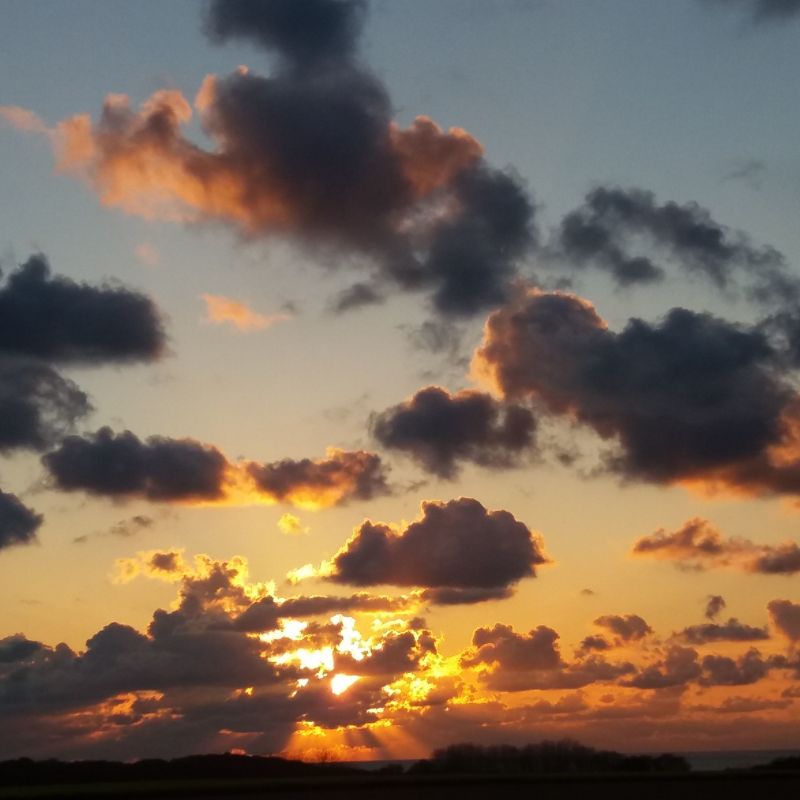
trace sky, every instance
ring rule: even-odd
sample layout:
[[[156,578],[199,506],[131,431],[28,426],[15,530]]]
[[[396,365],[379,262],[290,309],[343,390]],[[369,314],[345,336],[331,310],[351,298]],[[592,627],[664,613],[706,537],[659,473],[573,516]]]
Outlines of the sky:
[[[225,751],[350,760],[421,757],[452,742],[521,743],[564,737],[627,751],[774,749],[798,743],[800,680],[800,399],[796,391],[800,356],[800,160],[797,154],[800,3],[795,0],[410,0],[4,1],[0,31],[0,585],[0,757],[135,758]]]

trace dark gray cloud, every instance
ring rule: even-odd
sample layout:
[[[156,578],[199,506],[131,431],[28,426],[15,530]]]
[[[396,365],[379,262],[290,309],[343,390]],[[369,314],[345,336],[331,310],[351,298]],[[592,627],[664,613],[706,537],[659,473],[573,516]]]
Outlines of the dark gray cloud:
[[[76,283],[65,277],[51,276],[48,262],[44,255],[36,254],[10,274],[0,290],[0,353],[33,358],[52,364],[74,363],[85,364],[99,364],[154,360],[162,354],[165,346],[165,334],[159,312],[151,300],[143,295],[124,288],[99,287]]]
[[[668,648],[662,659],[642,669],[633,678],[622,681],[623,685],[644,689],[662,689],[684,686],[693,682],[703,686],[728,686],[753,684],[767,676],[771,669],[786,669],[789,661],[783,656],[769,656],[765,658],[754,647],[738,658],[712,654],[699,659],[697,651],[692,648],[673,645]]]
[[[533,206],[519,180],[513,176],[484,166],[461,174],[455,182],[455,192],[461,213],[437,228],[425,265],[428,280],[435,288],[433,300],[436,309],[448,315],[463,316],[475,314],[504,302],[508,298],[510,281],[516,275],[519,263],[535,243],[535,235],[532,228]]]
[[[800,605],[787,600],[776,600],[771,601],[768,605],[768,609],[773,625],[785,636],[792,642],[800,641]]]
[[[87,396],[74,382],[62,376],[48,364],[18,357],[0,354],[0,453],[21,449],[44,450],[54,445],[62,436],[70,431],[78,420],[90,412],[91,405]]]
[[[386,524],[364,521],[331,561],[332,571],[328,579],[340,583],[365,586],[385,584],[433,588],[478,589],[506,589],[525,577],[534,576],[536,566],[547,562],[541,541],[523,524],[506,511],[489,511],[475,499],[461,498],[444,503],[426,501],[422,505],[422,517],[397,533]]]
[[[165,344],[163,325],[155,305],[145,296],[124,288],[98,287],[76,283],[65,277],[52,276],[46,257],[36,254],[8,276],[0,289],[0,453],[21,449],[45,450],[51,447],[91,410],[89,398],[73,381],[62,376],[55,368],[61,364],[99,365],[154,360],[162,354]]]
[[[0,550],[17,545],[31,544],[36,538],[36,533],[43,521],[43,517],[26,506],[14,495],[0,490]]]
[[[0,665],[3,665],[28,660],[44,649],[44,645],[38,642],[30,640],[22,634],[16,634],[0,639]]]
[[[276,50],[294,68],[330,68],[330,63],[349,59],[355,55],[356,46],[366,9],[366,0],[272,0],[266,3],[255,0],[215,0],[210,5],[206,21],[206,29],[211,38],[221,42],[234,38],[244,39],[271,50]]]
[[[471,667],[483,664],[496,664],[504,669],[516,671],[539,670],[553,670],[563,666],[558,644],[559,635],[554,629],[541,625],[526,634],[516,634],[510,626],[498,623],[491,628],[482,627],[475,630],[472,642],[474,650],[462,656],[461,660],[462,666]]]
[[[332,309],[337,313],[341,313],[366,306],[380,304],[384,302],[385,298],[381,292],[374,286],[368,283],[358,282],[340,292],[335,298],[332,305]]]
[[[234,626],[239,630],[254,632],[266,631],[276,627],[280,619],[302,618],[343,613],[404,611],[410,609],[415,599],[403,596],[394,597],[358,593],[347,597],[340,597],[324,595],[315,595],[292,597],[277,603],[271,595],[251,603],[234,621]]]
[[[710,620],[714,620],[726,606],[726,602],[721,595],[709,595],[707,599],[705,611],[705,617]]]
[[[754,22],[780,21],[800,14],[800,0],[702,0],[709,5],[742,9],[750,13]]]
[[[483,343],[475,355],[474,368],[489,378],[508,401],[529,399],[554,414],[568,416],[594,429],[604,439],[615,441],[619,450],[608,458],[605,466],[629,479],[659,483],[706,481],[751,493],[795,493],[800,491],[800,462],[785,458],[773,459],[772,450],[791,441],[793,419],[798,415],[794,390],[783,371],[781,359],[761,329],[737,325],[707,314],[676,308],[655,324],[633,318],[619,334],[610,330],[588,302],[573,295],[528,290],[513,303],[490,314]]]
[[[305,496],[310,500],[319,499],[322,503],[328,495],[335,504],[354,500],[368,500],[391,492],[387,477],[387,469],[377,454],[364,451],[349,451],[330,449],[326,458],[317,460],[307,459],[286,459],[270,463],[249,463],[248,472],[260,491],[264,492],[280,501],[290,500],[294,497]]]
[[[625,642],[638,641],[653,633],[652,629],[643,618],[635,614],[630,614],[626,615],[604,615],[594,620],[594,624],[598,626],[606,629],[618,637],[621,641]]]
[[[512,173],[491,168],[484,160],[481,145],[463,129],[443,130],[423,116],[403,130],[393,121],[394,109],[384,84],[358,59],[356,49],[365,3],[330,0],[280,0],[269,2],[212,2],[205,26],[214,41],[245,38],[276,58],[268,78],[243,69],[223,79],[207,79],[198,97],[201,122],[214,147],[204,151],[184,136],[181,126],[191,113],[189,104],[178,92],[158,92],[137,113],[117,98],[106,103],[99,121],[82,134],[88,139],[88,158],[71,165],[91,182],[107,202],[137,213],[159,215],[163,206],[193,219],[224,221],[248,239],[281,235],[324,255],[324,262],[358,266],[368,271],[368,280],[338,298],[339,310],[361,304],[387,289],[427,292],[437,313],[451,318],[479,313],[503,301],[525,258],[536,245],[535,208],[522,181]],[[131,172],[143,179],[130,182]]]
[[[579,652],[604,651],[614,648],[614,645],[601,635],[589,635],[582,640],[579,647]]]
[[[173,439],[155,436],[143,441],[128,430],[116,435],[110,428],[104,427],[94,434],[66,437],[58,448],[41,459],[55,487],[63,491],[82,491],[95,495],[119,498],[140,497],[155,501],[210,500],[222,498],[227,461],[217,449],[190,439]]]
[[[684,685],[690,681],[698,679],[702,672],[702,668],[697,659],[697,651],[692,648],[688,648],[675,645],[668,648],[663,659],[642,669],[639,673],[632,678],[624,681],[624,685],[642,689],[662,689]]]
[[[495,600],[507,599],[513,595],[513,587],[509,586],[488,587],[457,587],[448,586],[425,589],[420,596],[423,601],[436,605],[468,605]]]
[[[753,684],[765,677],[773,667],[782,667],[786,666],[784,658],[779,656],[764,659],[758,650],[752,648],[743,655],[736,659],[725,656],[713,655],[705,656],[702,661],[703,673],[698,682],[705,686],[728,686]]]
[[[531,411],[521,406],[498,402],[487,394],[466,390],[452,394],[442,388],[431,386],[420,390],[408,400],[370,417],[371,433],[384,447],[399,450],[409,455],[426,470],[444,478],[457,477],[460,461],[498,468],[514,466],[525,451],[533,450],[537,422]]]
[[[800,298],[800,283],[789,273],[783,254],[770,247],[755,247],[744,233],[730,230],[716,222],[708,211],[695,203],[680,205],[670,201],[661,205],[650,191],[600,186],[589,193],[582,206],[566,215],[556,235],[555,251],[560,260],[575,267],[595,266],[609,271],[619,285],[659,282],[666,275],[665,267],[653,260],[653,254],[660,255],[690,275],[702,277],[721,289],[737,287],[740,278],[744,277],[744,287],[752,298],[761,302],[782,304]]]
[[[742,623],[735,618],[730,618],[726,623],[709,623],[690,626],[685,628],[675,635],[691,644],[698,645],[711,642],[724,641],[744,642],[749,641],[759,641],[769,639],[769,633],[766,628],[755,627]]]
[[[460,660],[463,667],[480,668],[479,677],[488,689],[496,691],[525,691],[533,689],[562,689],[577,688],[597,682],[612,681],[635,671],[633,665],[627,662],[615,664],[595,655],[569,664],[562,659],[558,642],[559,634],[551,628],[541,625],[526,634],[517,634],[509,625],[497,624],[491,628],[485,627],[479,628],[473,633],[472,647],[463,653]]]

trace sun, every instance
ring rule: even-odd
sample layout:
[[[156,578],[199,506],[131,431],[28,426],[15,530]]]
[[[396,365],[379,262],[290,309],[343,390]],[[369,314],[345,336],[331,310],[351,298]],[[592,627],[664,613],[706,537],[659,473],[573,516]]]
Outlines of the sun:
[[[359,676],[348,675],[344,674],[335,674],[330,681],[331,690],[334,695],[341,695],[356,682],[359,680]]]

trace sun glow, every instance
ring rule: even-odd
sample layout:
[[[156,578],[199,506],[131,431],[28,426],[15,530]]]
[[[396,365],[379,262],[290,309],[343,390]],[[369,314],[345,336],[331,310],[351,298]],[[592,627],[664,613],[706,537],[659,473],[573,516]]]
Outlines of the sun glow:
[[[332,693],[337,696],[342,694],[361,678],[358,676],[340,674],[332,676],[330,683]]]

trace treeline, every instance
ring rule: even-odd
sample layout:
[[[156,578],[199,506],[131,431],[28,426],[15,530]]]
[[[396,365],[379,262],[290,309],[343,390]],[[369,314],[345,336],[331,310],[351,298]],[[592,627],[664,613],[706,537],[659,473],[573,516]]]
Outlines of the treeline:
[[[56,760],[36,761],[26,758],[0,762],[0,786],[20,786],[140,781],[269,778],[284,778],[359,774],[360,770],[333,763],[315,764],[278,758],[224,754],[220,755],[198,755],[170,760],[148,759],[130,763],[107,761],[85,761],[67,762]]]
[[[418,762],[410,768],[410,772],[419,773],[464,774],[516,774],[535,773],[546,774],[601,773],[673,773],[690,771],[690,765],[684,758],[670,754],[656,755],[628,755],[610,751],[600,751],[570,740],[549,741],[517,747],[509,745],[488,746],[466,743],[453,745],[435,751],[430,759]]]

